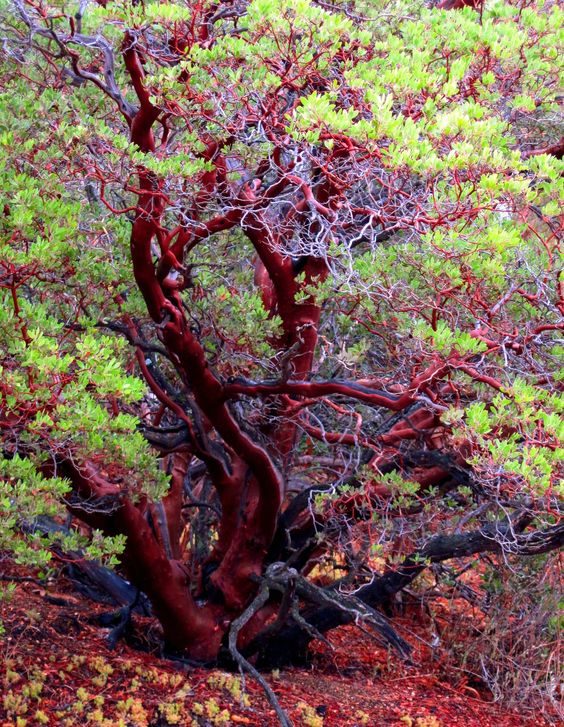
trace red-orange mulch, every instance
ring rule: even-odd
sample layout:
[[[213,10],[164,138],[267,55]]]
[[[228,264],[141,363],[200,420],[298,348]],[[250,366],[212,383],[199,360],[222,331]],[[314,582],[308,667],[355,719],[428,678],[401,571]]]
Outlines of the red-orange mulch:
[[[238,676],[219,671],[187,667],[132,648],[121,641],[113,652],[106,645],[108,630],[93,624],[91,617],[108,609],[76,594],[70,581],[61,577],[45,585],[30,581],[18,581],[12,600],[0,603],[0,615],[5,631],[1,638],[2,659],[1,670],[0,727],[40,725],[101,725],[105,727],[165,727],[173,724],[198,726],[225,725],[275,726],[277,721],[259,686],[248,678],[244,697]],[[407,667],[352,626],[339,628],[329,635],[333,650],[323,645],[316,649],[309,668],[290,668],[266,676],[296,727],[352,727],[356,725],[412,727],[540,727],[550,724],[538,715],[509,711],[491,703],[488,693],[462,679],[460,673],[447,674],[425,645],[415,649],[414,665]],[[136,617],[136,630],[148,645],[156,643],[158,628],[151,619]],[[4,560],[0,568],[4,575],[20,577],[30,574]]]

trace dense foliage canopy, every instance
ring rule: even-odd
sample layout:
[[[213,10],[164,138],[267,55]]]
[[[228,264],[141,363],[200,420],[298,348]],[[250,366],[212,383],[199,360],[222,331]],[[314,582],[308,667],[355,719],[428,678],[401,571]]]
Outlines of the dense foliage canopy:
[[[28,563],[46,563],[53,537],[94,557],[117,556],[128,578],[149,596],[169,648],[203,661],[215,660],[231,634],[231,656],[260,654],[264,664],[291,658],[321,632],[347,621],[363,621],[404,654],[408,646],[375,609],[427,571],[436,588],[445,588],[443,560],[470,566],[488,551],[518,571],[520,558],[546,553],[561,544],[564,285],[559,214],[562,191],[561,7],[552,1],[490,0],[475,8],[400,0],[334,4],[309,0],[117,2],[2,0],[0,287],[0,547]],[[34,526],[43,515],[61,522],[66,509],[74,518],[66,534],[46,535]]]

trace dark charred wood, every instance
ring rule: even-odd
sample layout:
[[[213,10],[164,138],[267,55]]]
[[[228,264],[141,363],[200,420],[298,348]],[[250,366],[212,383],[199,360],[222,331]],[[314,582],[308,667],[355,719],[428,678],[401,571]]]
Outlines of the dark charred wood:
[[[489,552],[505,552],[523,556],[545,553],[561,547],[564,543],[564,523],[542,531],[524,532],[533,519],[527,514],[519,514],[511,521],[488,523],[482,529],[462,534],[436,536],[418,551],[406,558],[399,568],[374,579],[355,593],[356,598],[373,608],[387,602],[393,596],[407,586],[432,563]],[[284,629],[280,630],[273,639],[260,634],[245,648],[244,655],[248,658],[254,655],[260,668],[273,668],[290,664],[302,663],[307,657],[307,648],[313,637],[297,624],[288,624]],[[341,625],[349,624],[353,619],[346,611],[327,605],[318,608],[305,608],[300,614],[311,626],[322,634]]]

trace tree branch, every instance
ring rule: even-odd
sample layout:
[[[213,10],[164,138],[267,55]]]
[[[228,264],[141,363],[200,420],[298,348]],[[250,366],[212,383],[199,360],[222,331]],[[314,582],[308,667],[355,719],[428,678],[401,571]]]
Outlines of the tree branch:
[[[229,650],[233,658],[238,664],[243,677],[245,671],[249,673],[260,684],[264,691],[277,716],[282,727],[292,727],[292,723],[280,705],[276,695],[266,681],[254,666],[241,654],[237,648],[237,640],[240,631],[257,612],[264,606],[268,599],[270,594],[268,584],[264,581],[258,593],[250,604],[242,614],[232,622],[229,633],[228,642]]]
[[[344,380],[336,380],[315,382],[266,380],[257,382],[241,378],[237,378],[224,386],[224,398],[228,399],[240,395],[255,397],[283,394],[295,396],[322,397],[332,394],[346,396],[395,411],[400,411],[416,401],[416,397],[407,391],[399,396],[380,390],[372,389],[357,383]]]
[[[396,570],[376,578],[355,592],[355,598],[372,607],[389,601],[392,596],[407,586],[432,563],[488,552],[502,552],[519,555],[530,556],[555,550],[564,544],[564,523],[545,530],[528,533],[523,532],[533,519],[527,514],[518,514],[512,520],[487,524],[482,529],[461,534],[436,536],[430,539],[426,545],[406,558]],[[267,666],[281,665],[290,662],[305,651],[312,637],[297,625],[292,625],[277,633],[275,645],[260,634],[244,649],[246,656],[257,653],[261,664]],[[325,605],[317,609],[307,609],[301,613],[311,627],[322,633],[341,625],[351,623],[353,616],[334,605]]]

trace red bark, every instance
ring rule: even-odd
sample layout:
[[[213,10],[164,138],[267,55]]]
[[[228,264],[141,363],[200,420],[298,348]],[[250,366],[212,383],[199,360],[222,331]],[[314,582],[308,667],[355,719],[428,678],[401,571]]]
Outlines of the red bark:
[[[142,505],[135,505],[99,473],[93,464],[88,463],[81,469],[65,460],[60,467],[60,472],[70,479],[83,501],[87,502],[105,497],[104,504],[86,509],[79,505],[71,506],[71,510],[82,520],[92,526],[101,529],[108,535],[126,535],[125,548],[121,556],[121,562],[130,580],[149,597],[156,615],[163,628],[165,642],[171,648],[189,653],[193,658],[205,661],[215,658],[223,633],[212,608],[201,608],[196,605],[190,591],[186,574],[180,562],[167,556],[142,511]]]
[[[247,466],[238,483],[228,477],[228,486],[242,493],[242,483],[248,478],[249,491],[240,524],[227,547],[224,540],[233,534],[233,505],[224,491],[222,496],[228,506],[220,530],[224,539],[220,546],[225,552],[222,562],[213,576],[214,583],[221,591],[228,608],[241,608],[255,588],[249,576],[260,574],[263,560],[273,535],[282,498],[283,488],[281,477],[268,453],[249,438],[234,419],[225,403],[222,385],[210,369],[203,348],[188,326],[179,299],[159,281],[152,261],[151,242],[158,235],[163,207],[157,177],[141,167],[139,173],[139,209],[132,227],[131,240],[132,263],[136,281],[145,300],[149,314],[162,329],[162,341],[171,353],[181,376],[193,392],[196,404],[225,443]],[[131,140],[143,151],[149,152],[155,149],[152,127],[158,116],[143,85],[143,71],[135,50],[128,46],[124,52],[125,61],[141,106],[131,125]]]
[[[529,150],[523,153],[523,158],[528,158],[545,154],[554,156],[558,159],[562,159],[564,155],[564,135],[559,141],[547,146],[535,149]]]
[[[442,0],[437,6],[438,8],[445,9],[460,9],[466,7],[479,8],[484,0]]]
[[[161,462],[171,475],[170,491],[160,504],[136,501],[89,462],[80,468],[68,462],[62,467],[74,485],[77,501],[70,506],[81,518],[108,533],[128,536],[122,563],[132,581],[149,596],[169,645],[196,659],[214,660],[228,627],[250,602],[268,563],[282,556],[299,561],[300,573],[307,574],[322,549],[310,500],[285,501],[286,490],[298,492],[305,467],[296,467],[298,445],[306,447],[301,462],[316,465],[310,440],[338,446],[327,470],[337,471],[340,446],[367,447],[363,461],[379,472],[401,472],[401,459],[419,445],[427,455],[443,448],[448,428],[440,425],[439,414],[465,398],[456,378],[462,374],[494,390],[503,390],[503,382],[474,356],[441,351],[429,355],[422,345],[406,346],[408,358],[397,366],[397,380],[386,373],[389,362],[402,356],[393,337],[399,331],[393,316],[413,313],[436,326],[441,307],[456,287],[437,290],[437,301],[430,315],[388,290],[388,309],[375,295],[365,307],[362,290],[341,294],[331,315],[349,315],[352,331],[357,323],[385,346],[373,378],[359,364],[356,378],[337,378],[344,368],[315,367],[324,292],[317,299],[315,289],[328,279],[332,244],[341,245],[345,254],[366,241],[376,246],[402,231],[418,232],[478,217],[479,207],[469,211],[457,204],[441,217],[411,194],[408,173],[377,163],[385,151],[324,128],[319,143],[303,144],[294,160],[288,160],[287,114],[307,92],[328,90],[351,60],[344,50],[332,53],[330,78],[309,64],[301,69],[300,89],[284,69],[279,89],[261,109],[238,97],[232,119],[227,119],[214,139],[206,129],[211,118],[206,90],[189,89],[191,71],[176,67],[195,43],[207,50],[213,42],[213,12],[197,7],[191,22],[178,22],[178,31],[170,31],[161,59],[141,29],[126,33],[121,51],[137,107],[121,101],[117,103],[130,131],[130,141],[147,156],[159,160],[176,149],[174,138],[183,124],[199,143],[195,155],[207,165],[188,180],[180,174],[171,182],[138,162],[135,181],[124,185],[136,202],[117,210],[104,197],[103,189],[112,185],[98,169],[104,204],[114,213],[134,213],[130,241],[132,270],[153,326],[165,375],[154,375],[140,338],[145,325],[124,314],[121,319],[136,348],[137,364],[160,408],[144,403],[151,423],[174,423],[186,440],[166,452]],[[231,363],[216,368],[203,329],[221,326],[205,321],[196,305],[204,285],[188,294],[189,273],[200,265],[216,266],[207,251],[198,259],[199,245],[210,237],[236,228],[252,244],[240,260],[254,269],[254,281],[269,317],[281,319],[281,331],[267,340],[276,353],[264,365],[266,379],[230,378]],[[182,544],[185,478],[200,467],[196,491],[213,488],[217,500],[192,504],[213,509],[212,544],[190,572],[201,576],[198,589],[189,583]],[[144,71],[160,61],[187,93],[182,100],[197,111],[191,116],[167,96],[155,102]],[[429,457],[429,464],[414,459],[404,470],[425,492],[452,479],[451,468]],[[346,490],[343,501],[357,512],[365,505],[391,507],[393,487],[373,477],[363,492]],[[502,346],[494,333],[481,334],[480,319],[495,309],[478,290],[468,305],[477,328],[470,334],[487,345],[485,357]],[[373,113],[355,87],[346,88],[346,73],[340,79],[346,92],[346,108],[368,119]],[[237,150],[255,130],[266,138],[269,150],[259,162],[253,145],[248,160]],[[276,597],[249,624],[240,641],[246,642],[275,613]],[[482,8],[482,0],[442,0],[439,9]],[[458,466],[471,451],[470,441],[451,447],[451,463]],[[523,153],[525,157],[546,153],[562,157],[562,142]],[[93,512],[85,512],[80,502],[96,498],[104,503]],[[308,484],[338,488],[314,474]],[[538,325],[529,337],[561,324]],[[468,289],[476,281],[460,267]],[[330,396],[346,398],[350,404],[329,401]],[[317,418],[316,407],[328,413],[325,420]],[[216,334],[222,345],[232,334]],[[257,408],[244,420],[258,399],[265,405]],[[176,389],[164,379],[174,373]],[[413,98],[408,113],[419,113]],[[332,349],[324,329],[322,343]],[[14,286],[14,311],[20,313]],[[298,60],[284,57],[290,68]]]

